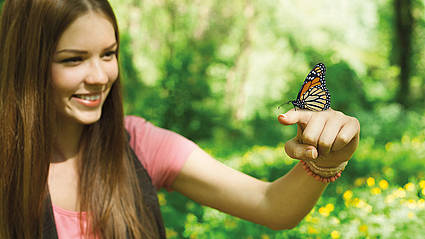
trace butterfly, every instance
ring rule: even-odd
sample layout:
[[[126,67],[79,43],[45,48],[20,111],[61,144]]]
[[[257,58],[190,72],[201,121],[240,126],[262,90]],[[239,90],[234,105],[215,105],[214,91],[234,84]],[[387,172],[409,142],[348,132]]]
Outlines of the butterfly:
[[[289,101],[294,105],[295,109],[305,109],[313,111],[322,111],[327,110],[330,106],[330,94],[326,86],[325,76],[326,70],[326,66],[322,63],[318,63],[309,73],[305,79],[296,99],[297,100]]]

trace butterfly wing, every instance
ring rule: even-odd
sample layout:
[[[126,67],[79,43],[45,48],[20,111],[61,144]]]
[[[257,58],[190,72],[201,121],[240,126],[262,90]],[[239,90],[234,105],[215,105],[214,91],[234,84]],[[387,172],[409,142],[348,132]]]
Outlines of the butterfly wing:
[[[330,95],[328,90],[326,87],[326,83],[325,78],[326,68],[323,63],[318,63],[309,73],[306,78],[299,92],[296,100],[292,101],[293,105],[302,109],[306,109],[314,111],[322,111],[328,109],[330,106]]]
[[[326,87],[322,85],[318,85],[311,88],[310,88],[301,96],[300,101],[304,102],[305,109],[307,109],[313,111],[322,111],[327,110],[330,106],[330,95]]]

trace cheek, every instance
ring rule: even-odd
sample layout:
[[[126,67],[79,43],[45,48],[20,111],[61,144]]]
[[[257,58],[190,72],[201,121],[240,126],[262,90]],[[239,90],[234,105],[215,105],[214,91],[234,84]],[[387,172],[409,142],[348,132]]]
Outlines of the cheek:
[[[118,65],[116,58],[114,59],[116,60],[111,61],[109,65],[108,63],[107,70],[107,74],[111,84],[113,84],[117,79],[119,74]]]
[[[66,94],[72,94],[73,91],[78,87],[79,83],[77,79],[78,79],[78,71],[62,68],[64,67],[53,65],[51,74],[52,76],[52,84],[53,88],[57,94],[59,96],[63,96]]]

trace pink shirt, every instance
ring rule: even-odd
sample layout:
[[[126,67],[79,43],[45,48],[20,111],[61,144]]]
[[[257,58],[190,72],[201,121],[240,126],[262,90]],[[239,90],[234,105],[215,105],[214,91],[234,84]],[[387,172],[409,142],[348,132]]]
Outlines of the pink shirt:
[[[160,128],[153,125],[142,118],[135,116],[127,116],[125,119],[125,127],[131,136],[130,141],[130,145],[147,171],[151,178],[154,186],[158,189],[163,188],[169,190],[176,177],[180,171],[184,163],[190,154],[198,146],[191,141],[171,131]],[[59,239],[79,239],[81,234],[79,220],[79,212],[63,209],[53,205],[53,211]],[[83,212],[83,221],[86,215]]]

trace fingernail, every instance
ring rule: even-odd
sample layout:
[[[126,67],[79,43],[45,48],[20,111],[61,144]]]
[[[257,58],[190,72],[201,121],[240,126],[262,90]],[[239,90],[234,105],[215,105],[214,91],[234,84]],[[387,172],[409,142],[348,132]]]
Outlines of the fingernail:
[[[315,150],[311,149],[307,150],[307,155],[312,159],[316,159],[317,156]]]
[[[287,118],[287,115],[285,114],[281,114],[277,117],[283,118]]]

